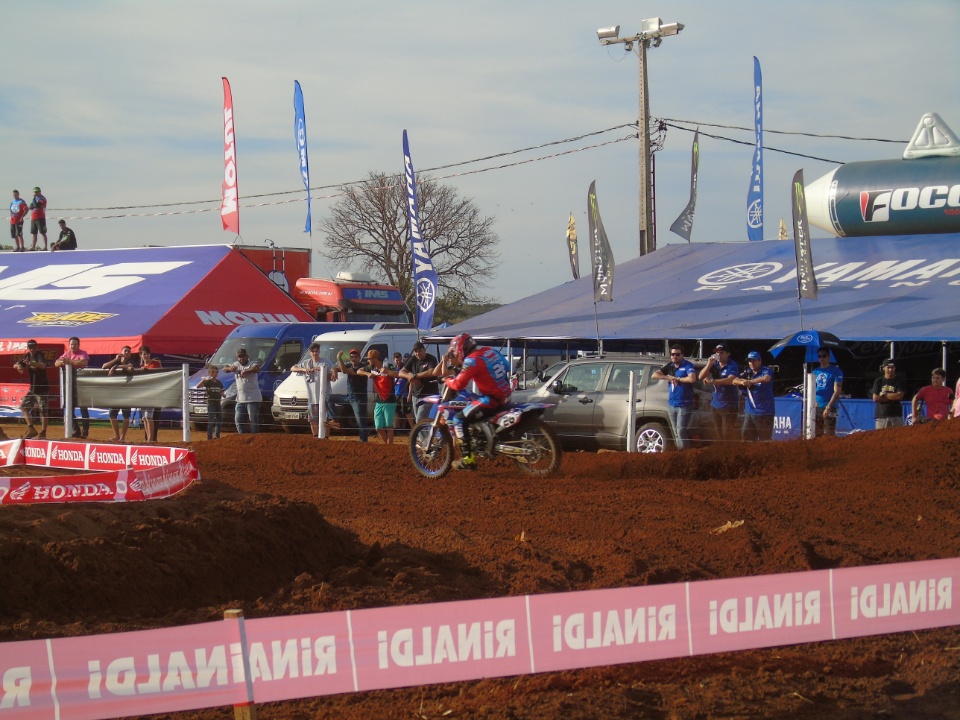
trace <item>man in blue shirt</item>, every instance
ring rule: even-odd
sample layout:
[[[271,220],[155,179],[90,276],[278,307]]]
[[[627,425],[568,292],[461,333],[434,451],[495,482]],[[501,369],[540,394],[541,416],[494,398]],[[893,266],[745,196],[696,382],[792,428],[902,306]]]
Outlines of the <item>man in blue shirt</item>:
[[[748,368],[734,381],[734,385],[741,388],[745,396],[745,414],[741,432],[743,441],[771,441],[772,437],[775,414],[773,383],[773,371],[768,367],[763,365],[761,355],[753,350],[747,356]]]
[[[719,342],[715,347],[715,351],[699,374],[699,379],[708,385],[713,385],[713,394],[711,402],[711,418],[713,425],[715,441],[724,443],[737,442],[740,438],[740,428],[738,423],[739,405],[739,392],[733,384],[739,373],[739,366],[732,359],[727,345]]]
[[[673,345],[670,349],[670,362],[653,373],[652,378],[668,380],[670,384],[668,398],[668,414],[675,431],[678,449],[683,449],[690,445],[690,426],[692,421],[694,408],[694,384],[697,378],[697,373],[693,364],[683,358],[683,348],[679,345]]]
[[[842,388],[843,374],[839,367],[830,363],[830,352],[828,348],[820,347],[818,351],[819,366],[813,370],[816,386],[815,394],[816,398],[815,435],[836,435],[837,409]]]

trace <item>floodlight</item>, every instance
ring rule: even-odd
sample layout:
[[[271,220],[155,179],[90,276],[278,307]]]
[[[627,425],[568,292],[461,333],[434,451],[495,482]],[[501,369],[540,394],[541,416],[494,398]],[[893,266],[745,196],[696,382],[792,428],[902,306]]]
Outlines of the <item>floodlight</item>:
[[[670,24],[665,24],[660,27],[659,34],[664,37],[668,36],[677,35],[685,26],[681,23],[668,23]]]
[[[601,28],[597,30],[598,39],[600,40],[617,38],[619,35],[620,26],[618,25],[613,27]]]

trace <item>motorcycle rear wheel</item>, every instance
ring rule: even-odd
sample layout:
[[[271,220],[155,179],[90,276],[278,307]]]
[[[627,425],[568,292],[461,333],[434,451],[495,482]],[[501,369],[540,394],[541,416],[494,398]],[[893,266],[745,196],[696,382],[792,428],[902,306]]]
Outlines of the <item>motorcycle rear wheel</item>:
[[[552,429],[548,427],[538,418],[529,418],[522,421],[516,431],[518,443],[524,450],[524,455],[514,459],[518,467],[528,474],[536,476],[545,476],[557,470],[562,460],[562,451],[558,440]]]
[[[419,474],[424,477],[431,479],[439,479],[448,474],[452,466],[454,451],[452,438],[449,429],[446,425],[440,425],[434,428],[432,420],[424,420],[415,425],[410,433],[409,450],[412,463]]]

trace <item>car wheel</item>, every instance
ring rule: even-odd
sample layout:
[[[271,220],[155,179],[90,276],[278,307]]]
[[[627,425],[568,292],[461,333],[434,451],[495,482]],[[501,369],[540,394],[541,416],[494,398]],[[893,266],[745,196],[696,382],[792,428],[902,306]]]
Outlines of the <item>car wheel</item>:
[[[672,448],[673,443],[668,430],[664,425],[654,422],[643,424],[638,428],[635,441],[636,445],[636,451],[640,453],[662,453]]]

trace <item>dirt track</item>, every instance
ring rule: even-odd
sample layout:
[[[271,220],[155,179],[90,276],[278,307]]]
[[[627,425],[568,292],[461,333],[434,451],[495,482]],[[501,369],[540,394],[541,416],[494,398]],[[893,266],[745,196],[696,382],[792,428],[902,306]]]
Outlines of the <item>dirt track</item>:
[[[219,619],[227,607],[241,607],[251,617],[764,574],[951,557],[960,554],[960,420],[847,437],[652,456],[568,453],[557,478],[531,481],[505,462],[433,483],[414,478],[402,445],[319,442],[305,436],[234,436],[194,444],[204,481],[177,498],[131,505],[0,507],[0,641],[110,632]],[[865,639],[570,672],[360,694],[261,706],[259,716],[273,720],[332,718],[939,718],[960,717],[960,627]],[[226,708],[176,716],[227,720],[233,711]],[[737,519],[745,524],[720,535],[710,531]]]

